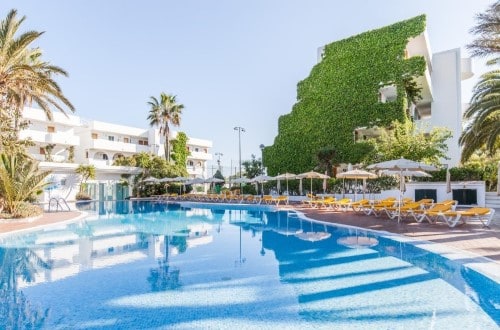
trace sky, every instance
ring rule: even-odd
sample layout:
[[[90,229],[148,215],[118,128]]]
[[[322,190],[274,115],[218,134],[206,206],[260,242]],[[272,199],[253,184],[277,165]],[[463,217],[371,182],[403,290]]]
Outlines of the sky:
[[[494,0],[421,0],[417,1],[383,0],[376,1],[362,0],[341,1],[337,0],[189,0],[181,1],[159,0],[140,1],[106,0],[65,1],[59,0],[1,0],[0,17],[4,18],[13,7],[26,18],[20,31],[35,30],[45,32],[36,44],[42,49],[46,60],[65,69],[70,77],[57,79],[64,93],[75,106],[77,115],[83,118],[143,128],[148,128],[148,102],[151,96],[158,97],[163,92],[177,96],[177,101],[185,106],[180,127],[172,128],[184,132],[189,136],[213,141],[212,154],[221,153],[220,162],[226,173],[239,163],[239,146],[237,126],[246,129],[241,135],[241,159],[249,160],[252,154],[261,157],[260,144],[272,145],[277,133],[278,117],[290,113],[296,100],[296,84],[306,78],[317,61],[317,48],[326,44],[423,14],[427,14],[427,29],[432,53],[458,48],[462,48],[462,57],[469,57],[464,46],[475,38],[468,32],[475,23],[475,15],[485,11]],[[462,100],[468,102],[474,84],[480,74],[486,71],[483,59],[473,59],[475,77],[463,82]],[[214,156],[212,171],[218,157]]]

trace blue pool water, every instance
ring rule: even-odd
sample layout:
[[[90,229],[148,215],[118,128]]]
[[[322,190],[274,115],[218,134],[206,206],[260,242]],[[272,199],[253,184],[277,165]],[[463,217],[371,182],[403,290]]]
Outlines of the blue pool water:
[[[466,267],[412,245],[362,230],[308,221],[292,211],[277,211],[270,207],[228,205],[166,204],[146,202],[121,202],[96,205],[97,211],[76,222],[48,227],[43,230],[0,236],[0,328],[91,329],[189,329],[193,328],[208,329],[285,329],[497,329],[500,321],[500,290],[497,283]]]

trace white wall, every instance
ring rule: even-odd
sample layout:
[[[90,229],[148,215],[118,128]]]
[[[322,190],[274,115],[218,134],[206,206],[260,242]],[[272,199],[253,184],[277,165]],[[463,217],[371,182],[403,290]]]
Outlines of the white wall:
[[[460,149],[458,144],[458,140],[462,131],[462,113],[461,90],[461,61],[460,48],[450,50],[434,54],[432,59],[433,69],[431,77],[433,85],[433,90],[432,113],[429,122],[431,126],[446,127],[452,131],[453,137],[447,141],[448,149],[447,155],[451,158],[448,160],[442,160],[442,164],[447,164],[451,167],[455,167],[459,165],[460,157]]]

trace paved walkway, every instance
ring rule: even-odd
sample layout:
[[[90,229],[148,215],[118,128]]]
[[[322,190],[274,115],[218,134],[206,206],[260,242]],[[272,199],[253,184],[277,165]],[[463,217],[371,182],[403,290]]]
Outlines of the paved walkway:
[[[295,207],[295,209],[302,212],[309,218],[329,222],[355,226],[370,229],[400,234],[417,239],[439,243],[447,245],[457,249],[466,251],[489,258],[500,264],[500,220],[499,216],[500,210],[496,210],[495,219],[489,229],[484,227],[479,221],[475,222],[469,222],[465,225],[458,226],[454,228],[449,228],[445,223],[439,222],[435,224],[430,224],[426,222],[418,223],[407,220],[399,223],[395,220],[391,220],[386,217],[377,218],[373,216],[360,215],[352,212],[347,212],[319,209]]]
[[[394,220],[390,220],[384,217],[378,218],[371,216],[359,215],[352,212],[344,212],[329,210],[308,208],[297,206],[292,206],[297,210],[303,212],[308,218],[329,222],[356,226],[364,228],[401,234],[414,238],[443,244],[489,258],[500,264],[500,209],[496,213],[496,218],[490,229],[482,227],[480,223],[470,223],[454,228],[449,228],[446,224],[440,223],[435,224],[408,222],[399,223]],[[83,213],[76,211],[64,212],[45,213],[40,217],[34,219],[12,220],[0,220],[0,234],[71,220],[84,215]]]

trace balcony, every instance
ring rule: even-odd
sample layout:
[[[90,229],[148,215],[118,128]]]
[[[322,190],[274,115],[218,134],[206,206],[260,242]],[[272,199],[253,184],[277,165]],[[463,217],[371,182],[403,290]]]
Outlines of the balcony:
[[[50,161],[60,163],[65,161],[66,159],[66,157],[62,155],[51,155],[52,160]],[[31,154],[32,157],[41,162],[47,162],[46,157],[45,155],[37,154]]]
[[[150,152],[150,147],[148,146],[122,142],[113,141],[102,139],[92,139],[90,145],[90,149],[104,150],[109,151],[115,152],[134,153],[132,154],[143,152]]]
[[[72,134],[61,132],[52,133],[48,133],[40,131],[29,130],[25,130],[20,132],[20,139],[32,138],[33,142],[42,144],[46,143],[50,143],[60,145],[78,146],[80,143],[80,138]]]
[[[187,166],[187,170],[189,175],[198,177],[203,176],[204,172],[204,169],[201,167]]]
[[[198,152],[192,151],[188,157],[189,160],[211,160],[213,159],[212,154],[203,152]]]

